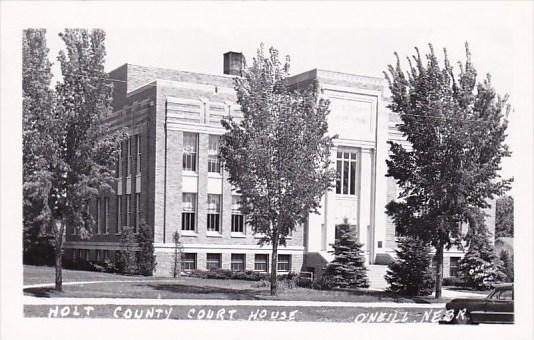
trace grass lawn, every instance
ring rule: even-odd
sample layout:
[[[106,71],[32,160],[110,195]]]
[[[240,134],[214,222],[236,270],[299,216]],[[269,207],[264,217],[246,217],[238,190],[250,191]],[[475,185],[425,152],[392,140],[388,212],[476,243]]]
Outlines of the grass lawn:
[[[431,303],[445,302],[446,298],[438,300],[431,298],[406,298],[380,291],[322,291],[297,287],[293,289],[280,289],[277,297],[270,296],[269,287],[254,287],[257,282],[237,280],[223,280],[186,277],[175,279],[138,276],[131,276],[83,271],[63,270],[64,282],[87,281],[136,281],[134,282],[114,282],[68,285],[64,285],[64,292],[57,292],[52,288],[29,288],[24,290],[25,295],[41,297],[63,297],[98,298],[102,297],[123,298],[183,299],[267,300],[322,301],[370,302]],[[24,266],[24,284],[54,283],[54,267]]]

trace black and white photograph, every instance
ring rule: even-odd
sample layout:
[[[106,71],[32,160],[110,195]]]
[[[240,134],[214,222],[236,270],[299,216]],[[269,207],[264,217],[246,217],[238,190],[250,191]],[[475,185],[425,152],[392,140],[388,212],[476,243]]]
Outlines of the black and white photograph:
[[[23,1],[1,1],[1,12],[1,339],[115,338],[248,339],[415,339],[533,339],[533,317],[533,75],[534,3],[526,1],[340,1],[161,1]]]

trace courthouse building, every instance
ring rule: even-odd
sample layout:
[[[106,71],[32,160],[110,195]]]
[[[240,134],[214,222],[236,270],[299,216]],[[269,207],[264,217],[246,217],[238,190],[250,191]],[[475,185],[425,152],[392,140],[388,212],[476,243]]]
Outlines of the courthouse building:
[[[258,239],[240,211],[240,197],[227,180],[228,176],[217,157],[220,136],[225,132],[220,122],[222,118],[229,115],[237,119],[242,116],[233,87],[233,79],[241,74],[241,53],[229,52],[224,55],[223,74],[215,75],[125,64],[110,72],[110,78],[114,80],[113,111],[106,119],[112,129],[128,128],[129,139],[123,143],[118,168],[118,182],[115,195],[103,195],[92,205],[92,212],[97,221],[93,237],[84,241],[70,229],[67,234],[65,257],[82,258],[98,261],[113,257],[118,249],[121,230],[128,225],[138,231],[141,219],[154,228],[154,246],[158,264],[154,275],[169,276],[172,272],[174,247],[173,234],[179,231],[185,270],[219,268],[235,270],[269,271],[271,246],[258,246]],[[395,180],[386,177],[387,140],[404,141],[395,127],[398,118],[387,109],[387,83],[379,78],[315,69],[290,77],[290,85],[299,87],[318,82],[322,96],[330,100],[329,130],[331,135],[338,134],[330,159],[338,174],[335,187],[322,198],[319,214],[310,214],[307,222],[291,234],[285,247],[279,247],[278,271],[317,271],[333,258],[328,252],[335,240],[336,225],[346,219],[353,225],[364,248],[368,264],[385,265],[391,261],[395,247],[395,228],[385,213],[385,204],[397,195]],[[445,276],[454,274],[456,264],[463,252],[452,250],[445,253]]]

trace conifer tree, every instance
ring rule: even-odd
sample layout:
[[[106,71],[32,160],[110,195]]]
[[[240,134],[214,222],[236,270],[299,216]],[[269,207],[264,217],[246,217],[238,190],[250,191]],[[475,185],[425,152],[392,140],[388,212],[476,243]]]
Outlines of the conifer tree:
[[[476,229],[476,234],[468,236],[468,249],[465,255],[459,262],[459,273],[466,286],[481,290],[490,289],[497,283],[504,281],[506,276],[503,272],[502,264],[499,258],[496,256],[494,248],[489,241],[490,235],[483,223]]]
[[[428,243],[413,237],[401,237],[397,239],[396,260],[389,265],[385,279],[389,285],[387,290],[398,294],[410,296],[419,296],[428,295],[432,293],[434,282],[433,274],[431,266],[432,262],[432,257]]]
[[[508,282],[513,282],[514,280],[514,271],[513,258],[507,250],[503,249],[499,254],[499,258],[502,264],[503,273],[505,274],[507,283]]]
[[[139,255],[137,260],[140,274],[147,276],[152,276],[157,264],[156,261],[154,251],[154,247],[153,228],[146,223],[144,219],[141,219],[139,230],[139,232],[137,235],[137,242],[139,246]]]
[[[119,251],[118,268],[121,273],[126,274],[133,274],[138,272],[139,268],[137,259],[136,250],[139,246],[138,241],[134,232],[133,228],[129,227],[123,227],[121,231],[121,235],[119,243]]]
[[[495,237],[514,237],[514,200],[512,196],[507,195],[505,196],[499,197],[496,201],[495,231]]]
[[[335,255],[332,262],[328,264],[323,274],[327,280],[331,283],[333,287],[346,288],[365,288],[369,287],[369,283],[367,275],[367,269],[365,265],[365,256],[362,248],[363,244],[357,241],[354,228],[346,221],[336,227],[336,242],[331,246],[335,249],[331,252]]]

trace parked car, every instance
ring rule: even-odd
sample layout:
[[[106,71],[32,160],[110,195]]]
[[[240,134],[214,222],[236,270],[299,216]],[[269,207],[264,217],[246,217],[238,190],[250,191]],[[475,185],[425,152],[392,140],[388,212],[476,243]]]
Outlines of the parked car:
[[[513,283],[496,285],[486,298],[479,299],[477,298],[465,298],[453,299],[445,305],[447,311],[454,310],[454,316],[451,320],[447,315],[440,323],[463,323],[467,324],[490,323],[514,323],[514,298]]]

